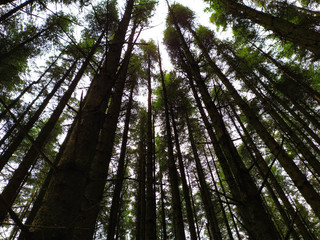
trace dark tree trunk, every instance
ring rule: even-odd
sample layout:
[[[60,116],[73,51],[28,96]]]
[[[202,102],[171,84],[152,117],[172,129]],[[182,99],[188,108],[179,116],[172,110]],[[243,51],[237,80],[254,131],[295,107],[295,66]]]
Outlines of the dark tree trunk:
[[[33,226],[57,226],[59,229],[41,228],[34,227],[33,240],[44,239],[72,239],[74,225],[75,221],[81,214],[81,202],[89,176],[90,169],[96,150],[100,130],[102,126],[106,108],[109,101],[110,91],[114,84],[123,44],[132,12],[134,0],[129,0],[122,19],[111,43],[104,69],[93,81],[86,98],[86,101],[80,113],[79,120],[75,127],[65,150],[50,183],[45,197],[41,207],[33,222]],[[94,229],[94,222],[93,225],[87,225],[86,228],[90,229]]]
[[[232,14],[233,16],[238,17],[245,19],[250,19],[251,21],[260,25],[267,29],[272,31],[276,34],[281,38],[292,42],[300,46],[305,49],[307,49],[315,54],[318,59],[320,56],[320,43],[319,41],[320,37],[320,33],[306,28],[302,25],[294,24],[288,21],[254,9],[241,4],[231,0],[225,0],[223,4],[225,4],[227,12]]]
[[[250,236],[254,239],[259,239],[263,238],[272,240],[279,239],[279,236],[268,213],[265,211],[262,200],[252,178],[243,163],[238,153],[226,128],[222,118],[217,108],[212,100],[207,88],[201,76],[199,67],[192,55],[186,43],[177,23],[175,22],[175,28],[180,40],[184,55],[188,63],[187,69],[194,78],[204,103],[210,116],[212,123],[217,135],[218,142],[221,147],[231,169],[239,188],[238,194],[240,194],[236,199],[242,203],[237,205]]]
[[[223,216],[224,222],[225,220],[225,225],[227,229],[228,235],[230,240],[232,240],[234,239],[232,233],[227,217],[223,204],[220,194],[218,192],[219,190],[216,182],[214,178],[212,169],[209,163],[209,160],[206,152],[204,147],[202,148],[205,155],[205,157],[208,169],[211,176],[212,182],[214,185],[215,191],[217,192],[217,196],[222,214]],[[214,159],[211,160],[214,161]]]
[[[231,107],[233,114],[237,120],[241,127],[244,133],[244,141],[248,142],[251,151],[253,151],[255,155],[256,162],[254,163],[264,180],[266,175],[268,172],[268,178],[270,183],[277,193],[279,198],[286,209],[291,218],[291,219],[295,219],[295,223],[300,233],[303,237],[303,239],[310,239],[308,240],[317,239],[313,235],[308,229],[305,225],[303,219],[302,220],[298,214],[296,217],[296,211],[300,210],[295,210],[278,182],[276,178],[270,170],[268,164],[264,160],[260,152],[257,147],[254,143],[249,133],[242,122],[240,118],[233,108]]]
[[[172,135],[171,130],[169,114],[169,109],[166,88],[164,80],[164,76],[162,71],[161,58],[159,51],[159,61],[161,80],[162,84],[163,96],[165,108],[165,118],[167,138],[168,157],[168,161],[169,181],[171,186],[172,204],[173,215],[174,231],[175,239],[180,240],[185,240],[184,225],[182,214],[182,209],[181,205],[179,188],[178,175],[176,167],[175,162],[173,151]]]
[[[168,239],[167,232],[166,216],[165,209],[166,208],[164,200],[166,198],[165,193],[163,187],[163,182],[162,178],[163,174],[160,168],[160,185],[161,203],[161,216],[162,234],[162,240],[166,240]]]
[[[182,156],[179,140],[178,132],[175,119],[175,115],[172,107],[171,105],[170,110],[174,134],[175,143],[177,154],[178,161],[179,165],[180,175],[182,183],[184,200],[185,200],[186,210],[189,229],[190,237],[191,240],[196,240],[197,238],[194,220],[193,215],[192,207],[190,199],[190,191],[186,179],[185,169],[183,161]]]
[[[115,232],[117,223],[118,222],[113,219],[118,219],[120,210],[121,194],[121,193],[123,186],[126,168],[125,161],[126,152],[128,136],[130,119],[131,117],[131,111],[133,99],[133,92],[135,84],[133,82],[131,88],[130,92],[129,101],[127,106],[125,123],[123,133],[122,135],[123,137],[121,145],[121,150],[119,159],[118,164],[118,169],[115,181],[115,187],[113,193],[112,203],[109,217],[107,235],[107,240],[114,240]]]
[[[103,126],[100,133],[99,140],[94,158],[92,160],[88,178],[86,184],[81,206],[82,206],[81,215],[76,224],[77,231],[74,234],[74,239],[91,239],[94,232],[94,227],[90,229],[86,226],[94,226],[100,209],[99,204],[103,197],[103,193],[107,178],[109,166],[111,160],[118,121],[121,109],[122,99],[123,96],[129,63],[133,47],[133,40],[135,32],[135,26],[132,30],[129,41],[129,45],[125,55],[117,77],[117,81],[115,85],[115,90],[106,116],[105,117]]]
[[[269,148],[272,153],[276,156],[282,166],[291,178],[301,193],[312,208],[317,216],[320,217],[320,196],[315,190],[305,176],[296,165],[293,160],[285,151],[280,145],[270,134],[265,128],[263,124],[259,120],[254,111],[252,111],[248,105],[241,97],[237,91],[226,77],[212,60],[209,55],[205,48],[202,44],[196,33],[191,28],[190,30],[197,41],[208,63],[212,69],[226,87],[238,106],[239,106],[245,115],[248,121],[253,127],[265,143]],[[203,85],[203,82],[198,81],[201,85],[198,86]],[[208,94],[208,98],[210,97]]]
[[[234,214],[229,202],[229,199],[227,198],[227,194],[221,178],[216,162],[214,161],[214,157],[210,148],[210,146],[208,146],[209,152],[212,159],[213,164],[218,177],[220,186],[222,190],[222,193],[225,198],[225,201],[226,203],[231,216],[232,222],[234,226],[238,240],[240,240],[243,238],[240,235],[238,227],[235,221]],[[210,166],[209,168],[211,169]]]
[[[189,139],[191,144],[193,154],[196,165],[197,173],[199,180],[201,197],[204,205],[204,209],[207,217],[208,223],[208,229],[214,240],[222,240],[222,236],[220,230],[217,218],[217,214],[215,209],[213,205],[211,193],[210,193],[208,185],[205,179],[206,179],[198,153],[196,145],[193,134],[192,132],[193,132],[191,125],[190,120],[188,116],[186,116],[186,123],[187,123]]]
[[[47,189],[54,171],[51,167],[49,171],[50,172],[48,172],[44,181],[42,184],[36,199],[33,203],[32,209],[31,210],[27,217],[26,222],[25,220],[25,225],[31,225],[41,205]],[[65,139],[59,150],[59,151],[56,157],[55,158],[54,163],[55,167],[58,163],[67,144],[69,140],[76,121],[74,121],[71,126]],[[22,231],[19,236],[18,240],[25,240],[26,238],[25,233]]]
[[[151,78],[151,61],[150,56],[148,53],[147,65],[148,97],[148,108],[147,131],[147,148],[146,171],[147,182],[146,205],[146,234],[145,239],[156,239],[156,201],[154,197],[154,190],[155,192],[154,185],[154,174],[153,149],[152,114],[152,104],[151,100],[152,95]]]
[[[77,85],[81,79],[90,61],[89,59],[92,57],[101,41],[103,35],[101,35],[99,39],[95,45],[92,49],[86,60],[82,65],[80,69],[72,82],[63,96],[60,100],[56,108],[47,122],[41,130],[35,142],[37,147],[42,150],[46,144],[49,137],[51,133],[59,119],[63,111],[75,89]],[[7,185],[4,189],[2,193],[3,196],[10,205],[12,205],[18,193],[18,190],[21,188],[22,184],[26,177],[31,166],[35,164],[39,155],[38,149],[31,147],[15,172]],[[0,222],[3,221],[7,212],[0,205]]]
[[[1,14],[0,21],[0,22],[4,21],[14,14],[21,9],[26,6],[33,3],[36,0],[27,0],[27,1],[17,6],[11,10],[6,13],[2,15]],[[0,4],[4,4],[14,0],[1,0]]]
[[[145,143],[146,135],[145,126],[147,123],[147,115],[140,117],[139,138],[138,151],[137,168],[137,172],[138,186],[136,198],[136,221],[135,232],[136,240],[145,240],[145,225],[146,211],[145,207],[146,203],[145,196],[145,192],[146,170],[145,172],[146,164],[146,141]]]

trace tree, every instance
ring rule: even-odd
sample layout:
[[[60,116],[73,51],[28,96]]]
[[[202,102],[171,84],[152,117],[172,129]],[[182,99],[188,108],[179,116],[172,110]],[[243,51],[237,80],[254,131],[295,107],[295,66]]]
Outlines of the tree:
[[[0,139],[1,149],[0,162],[2,186],[0,200],[1,239],[143,239],[306,239],[315,240],[320,233],[319,214],[319,146],[320,142],[319,83],[319,3],[313,0],[287,1],[205,1],[212,14],[210,24],[197,25],[197,17],[192,10],[178,3],[169,5],[163,40],[172,64],[172,70],[163,69],[160,51],[153,40],[140,40],[140,35],[149,25],[156,2],[147,0],[128,0],[123,2],[109,0],[92,3],[85,1],[50,2],[28,1],[20,3],[5,0],[0,2],[2,15],[0,21],[0,72],[1,76],[0,91]],[[227,38],[220,34],[227,30],[230,34]]]

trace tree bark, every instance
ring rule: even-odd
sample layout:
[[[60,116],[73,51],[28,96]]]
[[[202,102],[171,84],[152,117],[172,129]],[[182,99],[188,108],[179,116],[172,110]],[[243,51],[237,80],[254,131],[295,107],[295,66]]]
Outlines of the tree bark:
[[[82,198],[81,209],[81,213],[75,224],[76,229],[73,236],[75,240],[79,238],[84,239],[91,239],[94,233],[94,227],[100,208],[100,201],[102,200],[104,188],[106,183],[109,167],[113,151],[114,143],[118,121],[121,109],[122,99],[127,78],[127,73],[133,47],[133,40],[135,32],[135,27],[133,27],[130,37],[128,47],[121,66],[120,67],[115,88],[108,111],[105,117],[103,126],[101,130],[95,155],[91,163],[88,178],[85,186],[84,195]],[[90,229],[86,226],[92,226]]]
[[[261,198],[253,180],[247,171],[233,143],[217,108],[213,102],[206,86],[201,76],[199,67],[192,55],[176,21],[174,20],[175,29],[179,37],[183,53],[188,63],[189,72],[194,78],[208,112],[217,135],[218,142],[221,147],[231,169],[239,188],[238,194],[240,194],[238,198],[235,198],[242,204],[238,204],[238,208],[242,216],[250,236],[254,239],[268,239],[272,240],[279,239],[279,236],[268,213],[265,210]],[[174,13],[170,9],[172,16]]]
[[[202,165],[198,154],[197,149],[193,135],[193,131],[191,125],[190,120],[188,116],[185,117],[187,123],[189,139],[191,144],[193,154],[195,163],[196,163],[197,174],[199,179],[200,189],[201,195],[205,210],[208,222],[208,226],[210,234],[212,235],[214,240],[222,240],[222,236],[220,230],[217,218],[216,210],[215,210],[213,205],[211,193],[209,192],[208,185],[205,179],[206,179],[205,175],[204,174]]]
[[[118,164],[118,168],[115,183],[115,187],[113,192],[113,196],[111,206],[108,224],[107,236],[107,240],[114,240],[115,233],[117,222],[113,220],[118,219],[118,218],[120,210],[121,194],[121,193],[123,186],[126,168],[125,163],[126,152],[128,136],[131,113],[133,98],[133,92],[135,84],[133,82],[131,88],[130,92],[129,101],[127,106],[125,123],[123,132],[122,137],[123,135],[121,146],[121,150],[119,159]]]
[[[152,95],[151,78],[151,58],[149,53],[147,53],[147,64],[148,98],[148,107],[147,130],[147,147],[146,170],[147,183],[146,204],[146,230],[145,235],[146,233],[145,239],[156,239],[156,202],[154,192],[155,191],[154,186],[154,170],[155,172],[153,161],[153,143],[152,120],[152,104],[151,100]]]
[[[190,199],[190,191],[186,179],[185,169],[183,161],[182,156],[179,140],[178,132],[175,119],[175,115],[172,106],[170,108],[174,136],[177,155],[179,166],[181,180],[183,189],[183,193],[185,204],[186,210],[189,229],[190,237],[191,240],[196,240],[197,238],[194,220],[193,215],[192,207]]]
[[[106,108],[109,101],[110,91],[116,80],[116,74],[125,37],[131,16],[134,0],[128,0],[126,9],[122,19],[111,43],[105,65],[102,71],[93,81],[86,98],[86,101],[81,111],[78,122],[75,127],[65,150],[49,185],[46,196],[38,213],[33,222],[34,228],[34,233],[33,240],[44,239],[72,239],[74,225],[75,221],[81,214],[81,202],[89,176],[90,167],[96,151],[96,147]],[[87,229],[93,229],[94,225],[87,225]],[[43,228],[43,226],[51,227],[55,228]]]
[[[161,58],[159,51],[159,63],[161,79],[162,84],[163,96],[165,108],[165,118],[167,138],[168,159],[169,179],[171,187],[172,203],[173,216],[174,230],[175,239],[180,240],[185,240],[184,225],[182,213],[179,188],[178,177],[173,151],[172,135],[171,130],[169,115],[169,109],[166,88],[164,80],[164,76],[162,71]]]
[[[248,121],[254,128],[261,138],[269,148],[275,157],[276,156],[282,166],[291,178],[299,190],[311,207],[317,216],[320,217],[320,196],[315,190],[305,176],[296,165],[293,160],[285,151],[275,140],[265,128],[263,124],[259,120],[254,111],[251,110],[247,103],[243,100],[239,94],[227,78],[212,60],[209,55],[205,48],[202,44],[195,31],[190,28],[189,30],[191,31],[204,55],[206,60],[212,69],[226,87],[231,95],[234,99],[237,104],[241,109],[245,115]],[[203,85],[202,81],[199,86]],[[207,97],[210,98],[209,94]]]
[[[232,14],[233,16],[242,18],[243,19],[250,19],[251,21],[260,25],[267,29],[272,31],[276,34],[281,38],[293,42],[305,49],[307,49],[315,54],[316,58],[320,58],[320,43],[319,41],[320,37],[320,33],[309,29],[306,29],[305,26],[301,25],[294,24],[288,21],[254,9],[241,4],[231,0],[225,0],[224,2],[227,12]]]
[[[145,167],[146,169],[146,141],[145,143],[146,135],[145,126],[147,123],[147,114],[141,116],[139,123],[139,140],[138,149],[137,170],[138,188],[136,198],[136,221],[135,232],[136,240],[145,240],[145,225],[146,211],[145,207],[146,203],[145,196],[145,190],[146,172]]]

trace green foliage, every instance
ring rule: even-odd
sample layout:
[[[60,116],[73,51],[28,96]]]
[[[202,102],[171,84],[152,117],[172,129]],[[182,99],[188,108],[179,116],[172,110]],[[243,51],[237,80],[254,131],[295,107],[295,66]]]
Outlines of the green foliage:
[[[149,57],[151,61],[158,61],[158,49],[153,39],[146,42],[145,40],[141,40],[141,43],[140,48],[143,52],[144,57],[145,61],[148,61]]]
[[[196,30],[196,33],[199,38],[201,42],[208,51],[210,51],[214,46],[215,35],[213,31],[204,26],[201,25],[200,24]]]
[[[171,10],[173,11],[169,13],[166,20],[167,25],[171,25],[174,24],[175,20],[182,28],[187,28],[193,25],[193,23],[195,16],[194,12],[188,8],[180,4],[176,3],[176,4],[171,5]]]
[[[119,21],[119,15],[117,7],[117,1],[115,0],[108,0],[100,2],[95,6],[92,6],[93,9],[85,16],[85,20],[88,24],[89,28],[87,28],[83,31],[83,35],[87,37],[98,36],[106,27],[107,35],[107,36],[111,36],[117,28]]]
[[[206,0],[209,5],[207,10],[212,12],[211,20],[216,26],[226,30],[232,26],[233,41],[224,41],[219,39],[219,34],[202,25],[196,26],[195,13],[190,9],[178,3],[171,5],[172,13],[166,19],[167,28],[164,32],[164,41],[176,70],[165,74],[165,81],[170,111],[172,110],[177,127],[186,172],[190,175],[190,186],[192,190],[194,203],[193,209],[200,227],[200,238],[209,238],[206,228],[207,221],[199,189],[198,176],[186,132],[185,121],[187,115],[190,119],[201,163],[205,162],[208,151],[201,147],[204,143],[211,149],[212,145],[206,137],[204,122],[201,118],[188,84],[192,70],[186,74],[187,62],[181,47],[181,39],[173,23],[177,23],[192,54],[198,58],[200,72],[215,104],[227,128],[226,133],[233,139],[242,160],[247,168],[254,163],[254,157],[239,137],[232,120],[227,113],[229,104],[233,106],[239,115],[240,119],[268,165],[276,158],[257,133],[257,129],[249,123],[251,121],[240,110],[240,103],[233,100],[232,95],[219,80],[206,60],[192,34],[194,30],[210,56],[236,89],[254,117],[260,120],[272,139],[280,143],[285,135],[285,143],[281,146],[308,178],[316,190],[320,187],[316,177],[308,168],[308,162],[303,163],[294,143],[271,116],[265,108],[264,101],[278,107],[281,117],[292,126],[290,130],[304,133],[303,123],[317,134],[319,128],[295,107],[294,101],[301,103],[314,118],[319,121],[319,111],[316,99],[304,90],[299,82],[320,91],[319,63],[311,64],[308,51],[288,41],[279,41],[279,36],[263,29],[245,16],[231,11],[227,8],[232,1]],[[31,98],[46,86],[38,102],[52,89],[52,85],[63,75],[73,60],[83,61],[102,33],[106,34],[91,62],[93,69],[86,70],[82,83],[69,104],[80,111],[77,114],[69,109],[60,120],[50,137],[44,151],[50,159],[54,158],[59,148],[58,140],[68,127],[71,119],[81,119],[83,105],[77,97],[79,91],[85,93],[92,79],[105,70],[96,66],[109,54],[110,42],[118,26],[120,11],[115,0],[100,1],[93,7],[87,0],[79,2],[86,15],[83,22],[77,17],[61,12],[49,15],[43,5],[33,7],[34,14],[46,13],[43,20],[38,21],[33,17],[22,23],[21,13],[2,25],[0,36],[0,69],[1,80],[0,92],[7,103],[31,82],[35,81],[33,72],[29,73],[30,60],[46,54],[52,50],[56,53],[62,49],[62,54],[56,63],[49,69],[41,80],[27,92],[27,97],[21,99],[12,110],[18,116],[28,105]],[[120,218],[116,220],[118,224],[118,238],[135,237],[137,190],[140,182],[145,183],[145,179],[138,179],[138,162],[143,160],[146,154],[147,124],[147,110],[139,102],[135,101],[130,122],[129,140],[127,146],[127,177],[122,194]],[[166,194],[165,207],[167,229],[170,238],[174,239],[173,215],[170,206],[172,197],[169,190],[168,175],[168,158],[164,114],[163,88],[157,87],[154,92],[152,105],[155,118],[155,163],[157,209],[160,209],[159,187],[162,183]],[[313,13],[313,9],[307,6],[315,6],[318,1],[300,0],[302,7],[295,3],[259,0],[243,1],[233,1],[243,4],[309,29],[315,29],[319,24],[319,14]],[[134,82],[138,81],[138,86],[133,95],[137,95],[146,84],[148,60],[151,60],[151,77],[155,80],[159,79],[157,62],[158,58],[157,46],[153,40],[148,41],[142,40],[134,45],[135,51],[131,57],[126,79],[126,90]],[[222,194],[222,186],[226,191],[226,195],[232,197],[224,171],[213,152],[212,158],[208,159],[210,165],[216,164],[218,169],[213,169],[213,179],[209,179],[209,169],[203,168],[209,188],[213,190],[213,181],[219,178],[218,190],[223,198],[222,209],[218,202],[217,194],[212,190],[212,199],[223,236],[227,238],[221,210],[230,208],[237,218],[235,222],[245,239],[248,235],[239,222],[243,221],[236,210],[238,203],[227,206],[232,201]],[[277,160],[271,170],[289,198],[296,198],[295,207],[314,231],[319,234],[319,224],[315,216],[306,205],[290,178],[284,172]],[[120,141],[122,137],[119,130],[114,142],[113,157],[110,165],[108,180],[103,199],[101,203],[102,211],[98,219],[96,238],[104,238],[108,226],[107,222],[114,182],[112,178],[117,170]],[[48,171],[48,165],[41,159],[34,167],[13,209],[29,209],[24,205],[31,203]],[[130,26],[139,27],[147,26],[158,1],[139,0],[135,2]],[[287,229],[275,204],[264,188],[261,194],[265,205],[272,213],[273,221],[280,229]],[[60,97],[56,96],[29,134],[36,139]],[[15,168],[31,145],[28,139],[24,139],[10,160],[10,164]],[[302,123],[295,124],[298,120],[275,99],[271,99],[272,93],[289,103],[289,107],[301,117]],[[262,178],[255,166],[249,173],[259,188]],[[14,121],[6,114],[1,127],[1,133],[5,133]],[[80,24],[81,32],[80,41],[76,42],[72,33]],[[12,169],[8,166],[2,174],[5,180],[10,179]],[[265,97],[261,97],[253,91],[249,91],[249,82]],[[267,57],[277,59],[285,67],[281,69]],[[290,71],[299,81],[294,80],[284,73],[284,69]],[[306,147],[313,141],[312,136],[306,135]],[[159,210],[157,232],[162,232]],[[34,113],[36,107],[26,114],[25,121]],[[40,66],[34,72],[40,76],[44,71]],[[119,119],[118,130],[124,125],[122,115]],[[72,0],[58,0],[59,3],[70,4]],[[214,132],[218,138],[218,144],[223,145],[221,136]],[[127,97],[123,98],[122,106],[125,111]],[[216,119],[212,118],[207,127],[215,124]],[[228,221],[232,223],[231,214],[227,212]],[[128,46],[125,38],[123,52]],[[231,159],[227,159],[227,164],[232,165]],[[47,65],[53,62],[54,57],[48,61]],[[196,79],[196,90],[200,88]],[[256,46],[267,54],[263,55]],[[160,173],[163,178],[160,184]],[[54,79],[47,85],[49,79]],[[234,233],[235,227],[231,226]]]
[[[165,29],[164,34],[164,40],[163,38],[164,44],[165,44],[170,57],[173,64],[179,66],[180,64],[180,56],[181,56],[179,48],[180,46],[179,36],[174,27],[173,26],[169,26]]]
[[[151,18],[156,5],[158,3],[157,1],[149,0],[138,0],[140,1],[136,1],[136,2],[133,13],[133,17],[134,21],[140,24],[140,25],[144,26],[148,25],[149,19]]]

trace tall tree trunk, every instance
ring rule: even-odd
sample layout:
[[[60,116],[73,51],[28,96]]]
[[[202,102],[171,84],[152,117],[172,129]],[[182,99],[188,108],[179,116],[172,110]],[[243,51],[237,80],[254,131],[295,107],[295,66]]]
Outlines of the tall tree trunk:
[[[80,238],[83,239],[91,239],[94,232],[94,227],[100,208],[99,204],[102,199],[108,173],[109,166],[111,159],[114,145],[114,141],[119,117],[121,109],[122,100],[131,55],[134,44],[133,45],[133,40],[135,32],[135,27],[133,27],[130,37],[127,50],[125,55],[117,77],[117,81],[115,85],[115,90],[106,116],[105,117],[103,126],[101,130],[96,152],[91,164],[88,178],[86,182],[84,194],[81,206],[81,214],[75,225],[77,229],[74,234],[74,239]],[[87,226],[93,226],[89,230]]]
[[[175,119],[175,115],[172,106],[170,106],[170,112],[171,116],[175,142],[176,149],[179,166],[181,181],[182,181],[183,193],[186,209],[188,224],[189,228],[190,238],[192,240],[196,240],[197,238],[194,220],[193,215],[192,207],[190,199],[190,191],[186,179],[185,169],[183,161],[182,156],[179,140],[178,132]]]
[[[121,200],[120,197],[123,186],[126,168],[125,164],[125,160],[127,144],[129,128],[133,98],[133,92],[135,84],[133,82],[131,88],[130,92],[129,101],[127,106],[125,123],[123,133],[122,135],[123,137],[121,145],[121,150],[119,159],[118,164],[118,168],[116,178],[115,188],[114,188],[111,208],[109,217],[107,235],[107,240],[114,240],[115,233],[117,222],[113,220],[118,219],[118,218],[120,210],[120,204]]]
[[[195,200],[193,194],[191,183],[190,176],[187,170],[186,173],[186,174],[188,182],[187,181],[190,191],[190,197],[193,211],[193,215],[195,220],[196,231],[197,235],[197,239],[201,239],[200,233],[200,229],[199,225],[197,212],[195,204]]]
[[[205,210],[208,222],[208,226],[210,233],[213,237],[214,240],[221,240],[222,238],[217,218],[217,215],[213,205],[212,198],[212,197],[208,188],[208,185],[205,179],[206,179],[205,175],[204,174],[202,166],[197,150],[196,144],[193,136],[192,129],[189,117],[187,115],[186,118],[186,123],[187,123],[189,139],[191,144],[193,154],[196,165],[197,173],[199,179],[200,189],[201,195]]]
[[[153,161],[153,149],[152,114],[152,106],[151,99],[152,95],[151,78],[151,61],[150,54],[147,54],[147,78],[148,84],[147,82],[148,88],[148,108],[147,131],[147,149],[146,170],[147,184],[146,207],[146,234],[145,239],[156,239],[156,202],[154,192],[155,191],[154,186],[154,170],[155,172]]]
[[[297,149],[299,150],[303,157],[310,165],[316,173],[320,176],[320,163],[313,153],[309,149],[305,144],[290,126],[288,126],[287,122],[290,122],[290,118],[285,121],[278,113],[281,113],[281,110],[276,106],[272,106],[262,93],[257,88],[253,83],[252,85],[252,80],[247,78],[244,74],[242,70],[238,68],[234,60],[227,56],[228,61],[229,65],[235,69],[241,78],[252,91],[260,101],[264,107],[278,124],[281,130],[287,134]]]
[[[169,179],[171,187],[172,203],[173,216],[174,230],[175,239],[180,240],[185,240],[184,225],[182,214],[178,179],[178,175],[176,167],[175,162],[173,151],[172,135],[171,130],[169,114],[169,110],[168,101],[164,77],[162,70],[161,58],[160,53],[158,48],[159,59],[159,63],[161,79],[165,109],[165,118],[167,138],[168,157],[168,161]]]
[[[249,122],[254,128],[261,138],[269,148],[272,153],[276,156],[282,166],[291,178],[301,193],[312,208],[317,216],[320,217],[320,196],[315,190],[305,176],[296,165],[293,160],[270,134],[265,128],[263,124],[259,120],[254,111],[252,111],[248,105],[241,97],[237,91],[230,82],[227,78],[212,60],[209,55],[195,31],[190,28],[189,30],[191,31],[204,55],[208,63],[212,69],[226,87],[231,95],[234,99],[237,104],[241,109]],[[201,85],[204,84],[200,81]],[[210,97],[208,94],[208,98]]]
[[[44,181],[42,184],[36,199],[33,203],[32,208],[26,219],[25,224],[26,225],[31,225],[40,207],[44,197],[54,171],[51,167],[49,171],[50,172],[48,172]],[[54,165],[57,165],[65,148],[67,143],[70,138],[71,132],[75,125],[75,122],[73,122],[63,143],[59,150],[59,151],[54,161]],[[18,239],[19,240],[25,240],[26,238],[25,234],[22,230],[21,232]]]
[[[147,123],[147,116],[143,116],[140,118],[139,127],[139,140],[138,149],[137,170],[138,188],[136,198],[136,227],[135,225],[136,240],[144,240],[145,238],[145,224],[146,212],[145,207],[146,203],[145,196],[145,189],[146,173],[145,169],[146,161],[146,141],[145,143],[146,135],[145,126]]]
[[[268,191],[271,196],[274,203],[278,209],[279,212],[285,224],[286,224],[289,230],[290,227],[292,222],[287,215],[284,209],[278,199],[271,186],[268,181],[265,180],[268,175],[271,174],[269,169],[266,173],[260,170],[262,169],[258,165],[259,172],[266,187]],[[234,127],[236,128],[237,132],[242,140],[244,145],[246,148],[250,156],[252,165],[250,166],[255,166],[257,161],[255,157],[251,148],[256,148],[256,146],[248,145],[246,140],[239,128],[236,124],[233,116],[228,112],[229,117],[233,123]],[[299,238],[295,230],[292,231],[293,237],[293,238],[297,240]],[[261,156],[261,160],[264,161],[261,155],[257,156],[260,158]],[[236,116],[236,119],[239,120],[239,116]],[[252,167],[248,170],[253,171],[250,169],[254,168]],[[278,230],[279,232],[283,232],[279,229]],[[256,151],[260,151],[257,148]],[[232,105],[231,108],[233,108]],[[234,114],[236,114],[235,111]],[[283,238],[283,233],[282,236]]]
[[[308,133],[313,138],[320,144],[320,137],[312,131],[309,127],[294,110],[291,109],[286,102],[271,91],[270,87],[268,87],[253,71],[247,72],[250,67],[246,60],[238,56],[234,50],[230,47],[222,43],[219,44],[215,43],[219,49],[222,47],[221,52],[223,56],[228,62],[231,67],[240,74],[242,78],[247,85],[261,100],[262,104],[264,104],[268,110],[272,115],[275,115],[275,119],[277,119],[277,115],[282,115],[282,117],[285,122],[281,120],[279,121],[285,130],[287,123],[290,124],[290,129],[286,129],[288,133],[292,132],[291,128],[296,129],[294,130],[300,134],[319,156],[320,154],[320,150],[306,135],[302,130],[300,126],[296,126],[293,122],[283,111],[278,105],[279,102],[283,107],[286,110],[299,122]],[[258,83],[261,84],[270,96],[267,101],[266,94],[261,91],[257,85]],[[223,51],[224,48],[231,52],[233,56],[230,55]],[[238,63],[240,62],[246,66],[245,68],[240,68]],[[267,73],[266,69],[263,69],[263,72],[269,76],[264,76],[269,79],[270,77]],[[272,79],[271,82],[275,87],[277,86]],[[310,152],[305,154],[306,156],[310,156]],[[302,141],[298,140],[294,141],[297,143]],[[302,152],[306,151],[303,148],[301,151]],[[262,66],[259,66],[258,69],[262,68]],[[291,96],[287,94],[288,98]],[[297,148],[302,147],[298,145]],[[305,144],[302,142],[302,146]],[[296,134],[293,132],[294,136]],[[292,138],[297,138],[293,136]],[[314,165],[318,163],[313,163]],[[306,146],[303,147],[306,148]]]
[[[36,0],[28,0],[23,3],[17,6],[6,13],[2,15],[1,14],[0,21],[0,22],[4,21],[14,14],[15,13],[24,7],[28,5],[33,3]],[[8,2],[12,1],[14,0],[8,0],[10,1],[5,0],[5,1],[6,2],[2,3],[3,0],[1,0],[1,1],[0,5],[1,4],[4,4]]]
[[[281,38],[288,40],[300,46],[305,49],[307,49],[315,54],[318,59],[320,56],[320,43],[319,41],[320,37],[320,33],[306,28],[302,25],[294,24],[288,21],[254,9],[241,4],[231,0],[226,0],[222,2],[226,6],[227,13],[231,13],[233,16],[242,18],[243,19],[250,19],[251,21],[260,25],[267,29],[272,31],[276,34]]]
[[[195,88],[193,81],[190,81],[191,90],[192,90],[196,103],[201,115],[201,117],[205,125],[208,134],[215,151],[215,153],[223,170],[224,175],[232,194],[232,195],[235,199],[239,198],[240,194],[233,175],[221,148],[219,144],[216,136],[214,132],[213,133],[212,125],[209,121],[206,115],[202,106],[201,101]],[[224,190],[222,182],[220,178],[219,173],[218,175],[220,182],[221,188],[222,186],[224,196],[227,197],[225,190]],[[229,210],[232,215],[232,211],[229,204],[227,202],[229,209]],[[213,162],[215,166],[217,172],[217,168],[218,169],[214,161]],[[241,239],[239,234],[237,234],[238,238]],[[191,75],[190,77],[189,75],[190,79],[192,79]],[[242,216],[243,218],[246,216]]]
[[[235,221],[234,214],[227,197],[227,194],[224,186],[216,163],[214,160],[214,157],[210,148],[210,146],[207,146],[211,157],[212,159],[213,164],[218,177],[220,186],[222,190],[222,193],[225,198],[225,201],[226,203],[231,216],[232,222],[234,226],[235,231],[238,238],[238,240],[240,240],[243,238],[240,235],[238,227]],[[209,169],[211,169],[210,166]],[[208,164],[209,166],[209,163]]]
[[[160,167],[160,188],[161,206],[161,216],[162,234],[162,240],[166,240],[168,239],[167,232],[166,216],[165,211],[166,206],[165,205],[164,199],[166,198],[165,193],[163,187],[163,181],[162,176],[163,178],[163,174]]]
[[[46,196],[38,213],[33,222],[34,227],[33,240],[44,239],[72,239],[72,231],[75,219],[81,215],[81,202],[89,175],[90,167],[96,151],[96,147],[106,108],[109,101],[110,91],[114,84],[123,44],[131,16],[134,0],[128,0],[125,12],[109,48],[107,59],[105,62],[105,66],[102,71],[93,81],[80,114],[79,118],[64,152],[49,185]],[[42,228],[37,228],[37,226],[56,226],[58,229]],[[94,229],[94,223],[92,227],[88,225],[85,228]]]
[[[35,141],[37,147],[42,150],[46,144],[51,133],[59,119],[64,109],[73,93],[75,89],[82,77],[89,63],[91,58],[96,51],[97,47],[98,47],[103,36],[102,33],[99,39],[90,52],[87,58],[79,70],[74,79],[63,96],[60,100],[56,108],[51,115],[49,119],[41,130],[38,136]],[[39,151],[33,147],[31,147],[14,173],[9,182],[2,192],[2,195],[10,206],[12,205],[25,178],[31,166],[35,164],[37,160],[39,155]],[[0,223],[4,220],[7,212],[1,205],[0,208]]]
[[[214,188],[217,193],[217,197],[219,202],[220,208],[223,216],[224,222],[225,220],[225,225],[227,229],[228,235],[230,240],[232,240],[234,239],[232,233],[227,217],[220,194],[218,192],[219,190],[216,182],[214,178],[212,169],[209,163],[209,160],[206,152],[204,147],[202,147],[203,152],[205,156],[206,161],[209,172],[211,176],[212,181],[214,185]],[[211,160],[214,161],[214,159]]]
[[[300,210],[295,210],[286,195],[276,178],[270,170],[268,164],[264,160],[260,152],[257,147],[254,143],[249,133],[241,121],[240,117],[236,113],[234,108],[230,105],[233,115],[237,120],[241,127],[243,131],[245,136],[244,140],[248,142],[250,149],[254,152],[256,160],[256,165],[259,172],[264,180],[267,173],[268,174],[268,178],[272,186],[276,191],[280,199],[287,210],[288,214],[290,215],[291,219],[295,219],[295,223],[300,233],[304,239],[317,239],[313,235],[308,229],[305,225],[303,221],[298,214],[296,217],[296,211]]]
[[[257,188],[252,178],[243,163],[238,153],[226,128],[223,120],[217,108],[212,100],[207,88],[201,76],[199,67],[188,47],[177,23],[174,19],[174,23],[176,31],[180,40],[181,46],[184,55],[188,63],[189,70],[187,69],[195,79],[198,88],[208,112],[217,135],[218,142],[221,147],[231,169],[239,188],[239,197],[235,199],[242,203],[238,205],[239,212],[240,211],[250,236],[254,239],[259,239],[263,238],[272,240],[279,239],[279,236],[270,217],[264,208],[263,203]],[[171,15],[174,15],[171,9]]]

